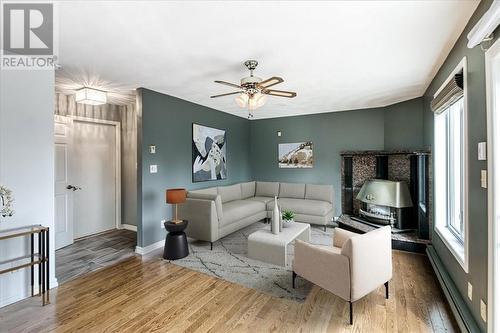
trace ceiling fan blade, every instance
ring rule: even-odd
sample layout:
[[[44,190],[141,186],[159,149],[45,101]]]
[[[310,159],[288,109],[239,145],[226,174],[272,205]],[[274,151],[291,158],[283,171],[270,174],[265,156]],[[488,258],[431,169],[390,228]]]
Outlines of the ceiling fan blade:
[[[259,83],[258,86],[261,88],[267,88],[283,82],[285,81],[280,77],[272,77]]]
[[[216,83],[217,83],[230,86],[233,87],[242,89],[243,88],[239,85],[223,81],[217,80],[213,81]]]
[[[234,92],[222,94],[211,96],[209,97],[211,98],[215,98],[225,96],[231,95],[238,94],[242,93],[242,91],[236,91],[238,92]]]
[[[286,97],[291,98],[296,97],[297,94],[295,92],[283,91],[277,90],[265,89],[261,91],[261,92],[265,94],[281,97]]]

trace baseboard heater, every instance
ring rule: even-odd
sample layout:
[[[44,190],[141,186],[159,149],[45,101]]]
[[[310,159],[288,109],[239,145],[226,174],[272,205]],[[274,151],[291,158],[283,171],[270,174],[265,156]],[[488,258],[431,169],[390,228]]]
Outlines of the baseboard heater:
[[[463,332],[470,332],[475,333],[481,331],[467,305],[464,301],[460,293],[445,268],[442,262],[433,246],[429,245],[426,250],[426,252],[447,300],[460,329]]]

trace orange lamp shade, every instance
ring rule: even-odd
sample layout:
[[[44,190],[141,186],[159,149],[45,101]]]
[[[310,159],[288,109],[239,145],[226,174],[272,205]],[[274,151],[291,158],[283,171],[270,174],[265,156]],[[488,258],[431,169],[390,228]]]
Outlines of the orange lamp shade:
[[[166,192],[166,203],[171,204],[175,204],[184,203],[186,200],[186,190],[181,188],[178,188],[174,189],[167,189]]]

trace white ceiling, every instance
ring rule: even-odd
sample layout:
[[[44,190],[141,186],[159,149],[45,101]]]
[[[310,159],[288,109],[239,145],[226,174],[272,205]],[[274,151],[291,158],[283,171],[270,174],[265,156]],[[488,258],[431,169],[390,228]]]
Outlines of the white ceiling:
[[[69,77],[78,85],[78,73],[84,73],[88,77],[97,77],[104,82],[113,82],[126,91],[136,87],[144,87],[246,118],[246,110],[239,108],[231,96],[210,100],[210,95],[234,91],[230,87],[214,84],[215,79],[237,82],[249,73],[242,64],[246,59],[255,59],[260,62],[255,74],[265,79],[274,75],[283,77],[285,81],[274,89],[297,91],[297,98],[268,97],[268,102],[254,113],[255,119],[326,112],[382,106],[421,96],[444,60],[480,1],[435,1],[351,1],[317,2],[295,1],[284,2],[266,1],[201,2],[195,1],[85,1],[59,2],[59,60],[64,70],[58,73],[60,83]]]

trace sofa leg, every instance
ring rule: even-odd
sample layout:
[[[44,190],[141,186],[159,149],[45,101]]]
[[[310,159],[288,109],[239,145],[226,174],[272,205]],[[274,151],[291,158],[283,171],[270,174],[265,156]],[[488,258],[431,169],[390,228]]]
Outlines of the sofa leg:
[[[297,275],[293,270],[292,272],[292,288],[295,288],[295,280]]]
[[[326,224],[324,227],[324,232],[326,232]]]
[[[210,249],[212,252],[213,248],[213,242],[210,242]]]
[[[386,295],[386,299],[389,299],[389,281],[388,281],[383,285],[385,285]]]
[[[350,325],[353,325],[353,305],[351,301],[349,301],[350,315]]]

